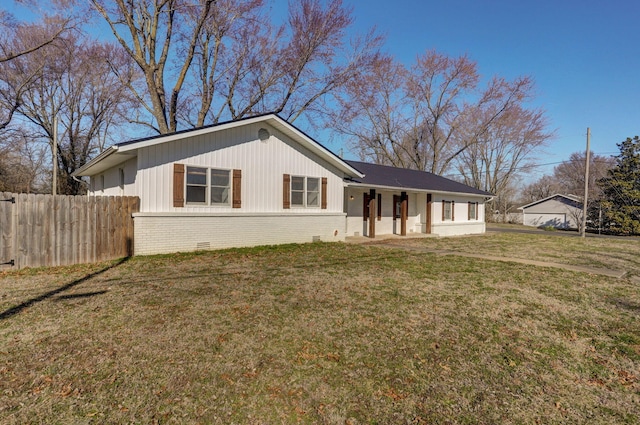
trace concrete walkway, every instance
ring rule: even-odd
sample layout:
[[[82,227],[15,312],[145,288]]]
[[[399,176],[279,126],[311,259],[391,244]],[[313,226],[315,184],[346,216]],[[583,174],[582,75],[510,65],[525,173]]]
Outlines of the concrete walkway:
[[[431,249],[423,247],[419,247],[409,246],[397,243],[384,242],[391,240],[398,240],[402,238],[394,234],[384,238],[374,240],[364,237],[348,237],[346,243],[357,243],[392,249],[402,249],[407,251],[416,252],[430,253],[443,256],[450,255],[472,258],[486,259],[492,261],[510,262],[515,263],[545,267],[557,268],[572,271],[607,276],[617,278],[622,278],[627,272],[622,270],[607,269],[576,265],[565,264],[517,258],[487,255],[476,253],[468,253],[456,251]],[[417,234],[415,238],[424,237],[429,237],[429,235],[421,235]]]

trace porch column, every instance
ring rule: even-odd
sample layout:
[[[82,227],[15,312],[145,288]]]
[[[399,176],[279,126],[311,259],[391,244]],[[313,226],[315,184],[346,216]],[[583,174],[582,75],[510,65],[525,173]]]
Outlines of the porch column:
[[[376,205],[376,193],[375,189],[371,189],[369,195],[369,235],[367,235],[371,238],[375,238],[375,232],[376,210],[377,212]]]
[[[408,197],[406,192],[401,192],[401,233],[400,231],[401,236],[406,236],[406,228],[408,209]]]

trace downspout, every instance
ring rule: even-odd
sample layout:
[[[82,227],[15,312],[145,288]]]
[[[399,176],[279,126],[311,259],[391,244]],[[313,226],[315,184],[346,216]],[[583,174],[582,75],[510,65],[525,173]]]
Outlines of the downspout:
[[[89,196],[89,192],[88,194],[90,188],[90,184],[87,182],[77,178],[75,175],[71,175],[72,179],[77,182],[81,184],[83,184],[87,186],[87,196]]]

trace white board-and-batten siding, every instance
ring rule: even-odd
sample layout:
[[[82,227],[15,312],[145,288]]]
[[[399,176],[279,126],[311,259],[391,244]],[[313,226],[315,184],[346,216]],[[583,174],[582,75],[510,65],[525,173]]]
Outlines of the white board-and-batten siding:
[[[99,175],[91,177],[89,192],[91,195],[104,196],[139,196],[136,186],[137,162],[137,158],[131,158],[125,162],[107,170]]]
[[[283,174],[321,178],[327,177],[327,209],[315,208],[297,208],[293,206],[285,212],[290,214],[343,212],[343,191],[342,174],[329,164],[314,155],[272,128],[268,128],[271,135],[267,141],[261,141],[258,137],[258,130],[265,126],[264,122],[183,139],[141,148],[138,152],[138,167],[136,183],[141,202],[141,213],[164,212],[205,213],[272,213],[283,212]],[[173,207],[173,167],[175,163],[193,166],[231,170],[238,169],[242,171],[241,190],[241,209],[235,209],[230,206],[204,206],[187,204],[183,207]]]
[[[151,144],[138,148],[136,157],[91,177],[93,195],[125,194],[140,196],[140,212],[134,215],[134,254],[139,255],[272,244],[320,241],[343,241],[345,236],[345,214],[343,210],[343,173],[327,162],[266,123],[261,122],[198,135],[163,143]],[[228,206],[186,205],[174,208],[174,164],[241,171],[241,208],[234,208],[231,201]],[[283,208],[283,174],[327,179],[326,207],[297,207]],[[265,127],[271,135],[267,140],[259,140],[258,131]],[[125,172],[124,190],[119,184],[121,167]]]

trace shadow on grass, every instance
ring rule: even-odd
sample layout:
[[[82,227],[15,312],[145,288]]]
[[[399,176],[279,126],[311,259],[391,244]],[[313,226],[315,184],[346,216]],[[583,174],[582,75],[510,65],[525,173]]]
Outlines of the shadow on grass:
[[[7,319],[19,313],[25,309],[37,303],[48,299],[62,292],[72,288],[86,281],[126,262],[131,257],[125,257],[115,263],[95,272],[89,274],[83,277],[58,288],[26,301],[20,304],[6,310],[0,314],[0,320]],[[79,297],[86,297],[105,293],[107,291],[98,291],[96,292],[83,294],[62,296],[58,299],[67,299]]]

